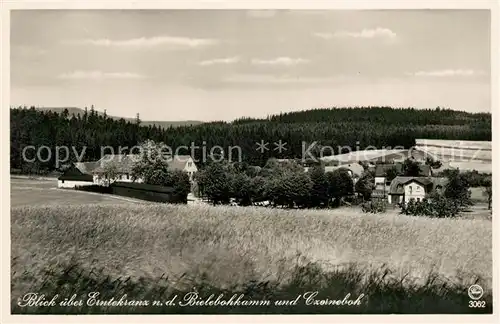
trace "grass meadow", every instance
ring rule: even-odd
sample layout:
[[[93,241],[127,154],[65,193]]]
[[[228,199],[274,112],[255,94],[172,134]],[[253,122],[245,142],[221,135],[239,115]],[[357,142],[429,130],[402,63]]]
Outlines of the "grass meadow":
[[[481,219],[434,219],[393,214],[371,215],[348,209],[328,210],[282,210],[257,207],[221,207],[202,205],[133,204],[125,202],[79,205],[50,204],[46,205],[13,204],[11,211],[11,309],[15,313],[322,313],[492,313],[492,221]],[[239,292],[255,299],[292,299],[307,291],[318,291],[318,299],[342,299],[347,293],[366,296],[361,306],[320,306],[301,304],[297,306],[181,307],[88,307],[18,307],[17,299],[28,292],[67,296],[85,296],[88,292],[97,291],[105,298],[127,294],[127,298],[165,300],[176,294],[184,294],[194,289],[203,297],[211,294]],[[479,283],[485,290],[486,308],[469,308],[467,290],[472,283]]]

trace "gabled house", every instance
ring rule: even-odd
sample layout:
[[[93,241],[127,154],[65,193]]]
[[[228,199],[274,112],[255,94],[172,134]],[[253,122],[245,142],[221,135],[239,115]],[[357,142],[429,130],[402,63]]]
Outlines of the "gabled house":
[[[397,174],[401,174],[403,171],[403,163],[391,163],[389,164],[377,164],[375,167],[375,187],[372,194],[372,197],[377,198],[381,198],[385,199],[389,192],[391,184],[391,180],[388,179],[388,171],[394,168],[396,170]],[[426,165],[420,165],[420,170],[419,177],[428,177],[432,176],[432,172],[430,166]]]
[[[445,189],[447,178],[429,177],[407,177],[399,176],[394,178],[390,186],[388,194],[388,204],[408,203],[413,198],[416,202],[421,201],[429,194],[436,190],[440,191]]]
[[[138,178],[134,181],[132,175],[132,169],[134,165],[141,157],[139,154],[132,154],[114,155],[108,154],[96,162],[98,166],[93,171],[94,182],[101,184],[106,181],[105,169],[107,165],[112,164],[116,165],[117,169],[118,177],[115,181],[127,182],[143,182],[143,179]],[[193,176],[198,170],[192,157],[188,155],[176,155],[172,157],[164,157],[168,164],[168,169],[173,171],[174,170],[182,171],[188,174],[190,181],[193,181]]]
[[[176,155],[174,156],[168,160],[169,170],[177,170],[185,172],[188,174],[190,181],[193,181],[193,177],[194,175],[198,170],[198,169],[193,159],[190,155]]]
[[[113,181],[142,183],[143,179],[140,178],[133,180],[132,173],[133,165],[142,157],[137,154],[108,154],[103,156],[100,160],[91,162],[77,162],[72,164],[58,179],[58,187],[63,188],[73,188],[76,186],[97,184],[102,185],[108,182],[106,171],[107,171],[107,166],[112,165],[116,166],[117,177]],[[193,176],[198,170],[191,156],[187,155],[178,155],[166,159],[169,170],[179,170],[187,173],[191,182],[193,180]]]
[[[88,172],[87,167],[91,168],[92,166],[85,163],[73,163],[64,171],[62,175],[58,177],[58,188],[73,188],[77,186],[85,186],[94,184],[93,181],[93,176]]]

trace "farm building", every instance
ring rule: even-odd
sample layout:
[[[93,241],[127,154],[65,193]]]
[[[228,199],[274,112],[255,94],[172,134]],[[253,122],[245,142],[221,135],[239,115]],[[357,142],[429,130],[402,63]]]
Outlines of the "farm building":
[[[190,181],[193,181],[193,177],[196,172],[198,172],[198,169],[192,157],[188,155],[176,155],[168,161],[170,170],[177,170],[185,172],[188,174]]]
[[[118,179],[115,181],[129,182],[133,182],[132,178],[132,168],[135,162],[139,160],[142,156],[131,154],[115,155],[109,154],[104,156],[101,160],[97,161],[98,167],[92,171],[95,183],[101,183],[106,180],[104,174],[107,165],[113,164],[117,166]],[[198,170],[191,156],[187,155],[177,155],[166,159],[169,170],[177,170],[185,172],[188,174],[190,181],[193,181],[193,176]],[[136,179],[134,182],[143,182],[143,179]]]
[[[447,180],[446,178],[428,177],[404,177],[398,176],[392,180],[388,193],[388,204],[407,203],[412,199],[416,201],[420,201],[424,199],[426,195],[427,195],[435,190],[443,190]]]
[[[387,180],[387,175],[388,171],[394,168],[397,173],[401,173],[403,169],[403,163],[394,163],[392,164],[380,164],[376,165],[375,170],[375,187],[372,196],[375,198],[386,198],[390,190],[391,184],[391,180]],[[431,168],[427,165],[420,165],[420,177],[430,177],[432,174]]]
[[[83,186],[90,185],[94,184],[92,175],[87,172],[84,166],[80,163],[75,163],[70,165],[60,177],[58,177],[58,188],[73,188],[76,186]]]
[[[143,179],[132,179],[132,168],[134,164],[140,157],[140,155],[125,154],[119,155],[107,154],[97,161],[89,162],[81,162],[73,163],[64,173],[59,179],[59,188],[74,188],[75,186],[96,184],[101,185],[105,184],[107,180],[106,170],[108,165],[115,165],[117,176],[113,181],[142,183]],[[191,182],[194,175],[198,170],[191,156],[187,155],[178,155],[166,160],[170,170],[178,170],[186,172],[189,176]]]

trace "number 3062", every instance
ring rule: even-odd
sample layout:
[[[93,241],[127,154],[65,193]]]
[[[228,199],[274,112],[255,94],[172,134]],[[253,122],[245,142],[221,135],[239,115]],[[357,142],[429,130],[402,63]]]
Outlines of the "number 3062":
[[[485,308],[486,304],[486,302],[484,301],[469,301],[469,307],[472,308]]]

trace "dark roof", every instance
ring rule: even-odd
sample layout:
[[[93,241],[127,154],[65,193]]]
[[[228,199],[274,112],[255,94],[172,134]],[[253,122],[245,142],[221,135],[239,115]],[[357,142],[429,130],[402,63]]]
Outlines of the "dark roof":
[[[430,177],[411,177],[399,176],[394,178],[390,185],[389,194],[404,194],[404,185],[410,182],[414,181],[419,183],[431,190],[439,185],[444,186],[448,180],[446,178]]]
[[[389,170],[395,167],[397,170],[397,172],[402,172],[402,164],[400,163],[393,163],[389,164],[377,164],[375,167],[375,176],[378,177],[385,177],[388,170]]]
[[[93,176],[89,174],[85,173],[84,173],[73,164],[67,169],[66,169],[62,175],[58,177],[58,180],[83,181],[86,181],[93,182]]]

